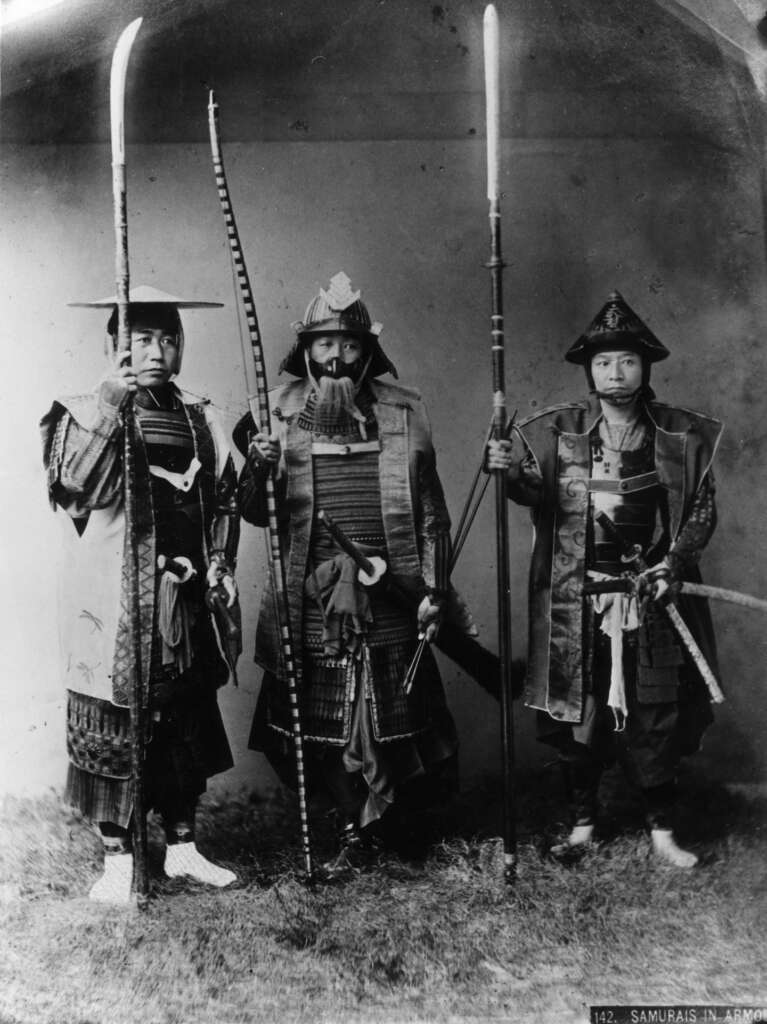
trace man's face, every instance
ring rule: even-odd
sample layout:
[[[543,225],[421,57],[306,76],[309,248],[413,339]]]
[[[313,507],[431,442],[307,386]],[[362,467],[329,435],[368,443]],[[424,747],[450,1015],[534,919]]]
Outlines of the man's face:
[[[636,352],[616,350],[597,353],[591,360],[591,371],[597,393],[619,397],[632,395],[642,385],[643,369],[641,357]]]
[[[177,369],[179,348],[177,336],[161,328],[154,327],[149,324],[131,324],[131,362],[136,374],[138,384],[145,387],[161,386],[167,384]]]
[[[334,359],[338,359],[345,364],[351,364],[361,359],[363,350],[362,343],[354,336],[335,333],[314,335],[309,351],[310,358],[316,363],[323,366]]]

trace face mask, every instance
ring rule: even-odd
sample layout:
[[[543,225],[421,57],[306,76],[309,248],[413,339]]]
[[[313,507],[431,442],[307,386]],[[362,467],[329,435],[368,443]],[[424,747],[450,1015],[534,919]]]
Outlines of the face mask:
[[[644,386],[641,386],[630,393],[617,395],[612,393],[595,392],[596,396],[602,401],[608,404],[619,407],[631,404],[642,392]]]
[[[309,358],[309,367],[312,377],[317,380],[324,376],[337,380],[344,378],[348,378],[356,382],[360,378],[364,364],[358,359],[351,363],[345,363],[342,359],[335,357],[321,365]]]

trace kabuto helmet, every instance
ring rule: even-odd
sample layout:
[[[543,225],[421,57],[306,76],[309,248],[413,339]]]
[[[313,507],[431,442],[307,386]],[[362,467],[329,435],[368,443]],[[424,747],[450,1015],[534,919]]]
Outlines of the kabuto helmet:
[[[151,324],[176,335],[178,343],[178,353],[174,372],[178,373],[182,362],[184,343],[184,333],[178,309],[197,308],[220,308],[224,305],[218,302],[181,298],[164,292],[151,286],[141,285],[129,290],[129,321],[134,323]],[[107,298],[89,301],[67,303],[73,307],[98,308],[111,308],[111,312],[107,325],[107,341],[114,345],[118,327],[117,310],[117,296],[111,296]]]
[[[383,326],[379,323],[372,322],[369,312],[360,298],[360,291],[351,291],[351,281],[344,272],[339,272],[331,279],[328,290],[322,289],[310,302],[306,309],[303,320],[293,324],[298,338],[280,367],[280,372],[286,371],[298,377],[307,376],[307,368],[304,352],[313,339],[313,335],[324,334],[342,334],[354,336],[363,343],[366,362],[369,358],[367,376],[373,378],[388,372],[397,378],[397,371],[381,348],[378,338]]]
[[[669,351],[659,340],[616,290],[612,292],[596,316],[567,352],[564,357],[569,362],[585,366],[588,370],[591,358],[599,350],[624,348],[638,353],[646,364],[662,360],[669,356]]]

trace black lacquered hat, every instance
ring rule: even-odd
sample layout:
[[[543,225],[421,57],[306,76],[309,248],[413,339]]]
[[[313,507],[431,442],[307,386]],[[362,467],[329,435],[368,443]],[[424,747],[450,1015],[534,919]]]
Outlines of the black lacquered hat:
[[[664,359],[670,354],[668,350],[627,303],[618,291],[613,291],[604,305],[583,333],[565,354],[565,359],[573,364],[586,365],[594,354],[601,349],[616,348],[624,348],[636,351],[649,362],[656,362]]]

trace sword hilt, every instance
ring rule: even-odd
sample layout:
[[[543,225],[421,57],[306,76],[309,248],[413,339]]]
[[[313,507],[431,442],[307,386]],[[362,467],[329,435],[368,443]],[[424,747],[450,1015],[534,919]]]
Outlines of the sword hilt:
[[[595,520],[602,528],[610,539],[619,549],[621,553],[621,560],[627,564],[633,564],[639,572],[646,568],[643,558],[642,549],[640,545],[628,542],[614,522],[606,512],[600,511],[595,515]]]
[[[232,640],[238,639],[240,635],[240,626],[233,617],[228,606],[228,596],[223,586],[220,584],[213,588],[209,588],[205,594],[205,602],[208,608],[219,615],[223,623],[225,633],[228,638]]]
[[[359,569],[370,576],[374,576],[376,568],[372,561],[363,554],[358,547],[335,522],[329,513],[321,508],[317,514],[318,520],[323,523],[335,541],[342,550],[351,557]]]
[[[673,601],[667,599],[662,605],[674,629],[704,680],[713,703],[721,703],[725,699],[719,684],[690,630]],[[624,553],[623,560],[632,563],[640,572],[646,568],[639,545],[632,545],[627,542],[609,516],[601,511],[595,518],[610,538]],[[605,592],[597,589],[598,585],[586,583],[585,593],[594,593]],[[624,588],[616,586],[620,581],[609,581],[611,590],[616,591]]]
[[[359,571],[358,579],[365,587],[371,587],[381,583],[389,592],[408,605],[413,604],[410,595],[387,572],[387,562],[379,556],[374,555],[369,558],[361,551],[358,545],[353,542],[335,522],[327,511],[320,509],[317,514],[317,519],[324,524],[333,538],[341,549],[352,558]]]

